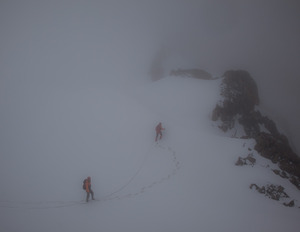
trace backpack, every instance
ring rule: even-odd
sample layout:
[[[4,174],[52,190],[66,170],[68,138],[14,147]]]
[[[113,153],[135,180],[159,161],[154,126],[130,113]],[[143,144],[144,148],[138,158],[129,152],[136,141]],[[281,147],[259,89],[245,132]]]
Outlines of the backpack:
[[[85,184],[87,180],[85,179],[83,182],[83,187],[82,185],[84,191],[85,189],[86,191],[86,185]]]

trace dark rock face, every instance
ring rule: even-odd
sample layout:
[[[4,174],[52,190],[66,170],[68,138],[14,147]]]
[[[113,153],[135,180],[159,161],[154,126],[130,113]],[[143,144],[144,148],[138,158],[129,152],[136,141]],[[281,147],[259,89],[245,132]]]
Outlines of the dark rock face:
[[[254,111],[255,105],[258,105],[259,103],[258,89],[256,84],[248,72],[240,70],[236,71],[228,71],[224,73],[224,78],[222,82],[221,89],[221,95],[225,98],[221,106],[217,105],[213,112],[212,116],[212,120],[216,121],[220,118],[222,122],[221,130],[226,131],[233,128],[235,122],[235,118],[238,114],[240,117],[239,122],[243,125],[247,136],[251,137],[259,132],[259,127],[255,119],[261,116],[260,114]]]
[[[200,79],[209,80],[214,79],[211,75],[211,74],[201,69],[179,69],[175,70],[172,70],[170,73],[171,76],[191,77],[193,78]]]
[[[284,136],[280,137],[277,137],[271,134],[266,133],[264,132],[260,132],[255,138],[256,142],[255,149],[256,150],[264,157],[269,159],[273,162],[276,163],[282,163],[280,162],[285,161],[296,164],[300,163],[299,157],[293,152],[289,145],[287,140]],[[296,174],[300,175],[300,170],[296,171],[295,169],[292,174]],[[291,168],[289,172],[293,171],[292,170]]]
[[[241,158],[240,156],[235,164],[236,166],[240,166],[249,165],[254,166],[256,162],[256,159],[252,156],[254,155],[250,154],[245,158]]]
[[[250,187],[250,189],[256,188],[254,189],[259,193],[264,195],[269,198],[273,200],[280,201],[290,199],[289,195],[285,192],[285,188],[279,185],[272,185],[274,184],[267,185],[260,187],[259,186],[255,184],[251,184]],[[287,207],[293,207],[295,206],[295,202],[294,200],[290,200],[290,202],[284,202],[283,205]]]
[[[252,138],[256,140],[255,150],[264,157],[270,159],[273,163],[277,163],[282,171],[286,172],[291,183],[293,183],[300,191],[300,158],[292,151],[287,138],[278,132],[276,125],[272,120],[265,116],[262,116],[259,111],[255,110],[255,106],[259,104],[258,87],[248,72],[240,70],[234,71],[231,70],[224,73],[224,78],[221,87],[221,94],[224,98],[222,104],[216,106],[212,114],[212,120],[216,121],[220,119],[221,123],[218,127],[225,132],[230,129],[234,128],[236,122],[243,126],[246,135],[242,138]],[[266,128],[263,132],[261,128]]]
[[[256,83],[247,71],[239,70],[235,71],[231,70],[232,71],[226,71],[223,76],[224,76],[223,85],[224,87],[222,91],[222,95],[226,98],[228,102],[232,107],[235,114],[243,114],[248,113],[254,110],[254,106],[259,104],[258,89]]]
[[[295,205],[295,203],[293,199],[292,201],[290,201],[289,203],[285,203],[282,205],[289,207],[294,207]]]
[[[300,191],[300,158],[293,152],[288,143],[286,137],[282,136],[277,137],[263,132],[255,137],[256,142],[255,149],[264,157],[270,159],[274,163],[278,163],[279,167],[282,171],[274,171],[274,173],[284,178],[288,178],[292,184],[294,184]]]
[[[287,173],[284,171],[275,169],[274,171],[273,169],[274,174],[278,175],[283,178],[288,179],[289,178]]]
[[[273,185],[273,184],[260,187],[259,187],[255,184],[251,184],[250,187],[250,189],[255,188],[255,190],[262,194],[263,194],[268,197],[274,200],[278,200],[277,201],[281,200],[285,198],[289,198],[288,194],[284,191],[284,187],[276,185]]]

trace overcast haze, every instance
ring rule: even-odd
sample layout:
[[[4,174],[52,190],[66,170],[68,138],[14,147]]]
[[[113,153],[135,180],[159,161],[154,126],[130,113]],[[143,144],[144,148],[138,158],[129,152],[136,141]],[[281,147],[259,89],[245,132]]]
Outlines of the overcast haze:
[[[164,63],[169,63],[177,57],[182,61],[181,65],[204,69],[215,76],[219,76],[228,69],[247,69],[259,84],[259,94],[264,99],[262,103],[281,124],[295,146],[299,140],[299,121],[300,114],[297,99],[300,99],[299,89],[300,33],[299,1],[241,1],[235,0],[219,1],[211,0],[201,1],[155,0],[147,1],[139,0],[117,1],[113,0],[89,1],[8,1],[2,0],[0,4],[0,62],[1,104],[17,104],[16,95],[20,94],[20,88],[29,92],[39,86],[46,88],[55,88],[59,86],[100,85],[104,82],[122,86],[130,86],[146,79],[153,58],[161,50],[168,51]]]
[[[221,98],[219,91],[221,80],[200,80],[167,76],[171,68],[202,68],[218,78],[228,69],[247,69],[258,84],[263,112],[277,121],[299,152],[300,125],[298,121],[300,115],[298,103],[299,96],[300,30],[299,1],[185,0],[98,0],[93,1],[63,0],[0,0],[0,181],[2,188],[0,192],[0,226],[3,231],[116,231],[269,231],[297,231],[299,212],[299,190],[287,180],[273,173],[277,165],[261,157],[254,151],[254,139],[242,140],[231,138],[231,130],[226,135],[209,119],[216,104]],[[283,186],[291,198],[275,202],[249,189],[251,182],[261,186],[272,183]],[[92,176],[92,187],[97,201],[84,204],[85,193],[82,189],[82,180],[88,176]],[[150,70],[158,56],[166,78],[151,83]],[[257,166],[239,167],[234,165],[239,156],[245,157],[251,152],[257,160]],[[155,126],[161,120],[165,129],[163,139],[154,144]],[[284,207],[281,203],[295,199],[295,208]]]

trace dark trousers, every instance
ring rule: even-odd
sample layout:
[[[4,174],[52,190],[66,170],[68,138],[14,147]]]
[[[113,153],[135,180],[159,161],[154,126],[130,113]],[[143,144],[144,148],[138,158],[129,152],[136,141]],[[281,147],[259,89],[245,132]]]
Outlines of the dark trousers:
[[[90,188],[88,193],[87,191],[86,200],[87,203],[90,197],[91,194],[93,201],[94,199],[94,193]]]

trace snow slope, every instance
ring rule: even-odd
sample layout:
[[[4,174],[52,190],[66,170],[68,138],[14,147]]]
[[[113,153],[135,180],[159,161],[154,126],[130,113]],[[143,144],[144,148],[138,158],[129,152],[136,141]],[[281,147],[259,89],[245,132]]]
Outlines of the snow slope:
[[[272,173],[266,165],[272,165],[269,161],[257,155],[253,149],[254,141],[235,139],[223,135],[213,124],[210,119],[211,112],[219,99],[219,88],[220,80],[211,81],[188,79],[176,77],[168,77],[154,83],[149,83],[129,91],[120,89],[113,86],[66,88],[38,89],[34,91],[23,88],[19,90],[18,105],[8,100],[1,102],[2,112],[1,129],[7,133],[1,136],[1,157],[0,182],[2,186],[0,194],[0,230],[4,232],[19,231],[25,232],[80,231],[129,232],[225,231],[299,231],[299,191],[289,183]],[[289,208],[278,202],[268,199],[249,188],[251,183],[261,184],[272,183],[284,186],[292,199],[296,200],[297,207]],[[81,188],[83,179],[88,176],[92,176],[92,185],[97,201],[84,203],[85,193]],[[258,161],[258,165],[239,167],[234,165],[239,156],[246,157],[251,152]],[[154,144],[155,126],[160,120],[166,129],[162,140]]]

